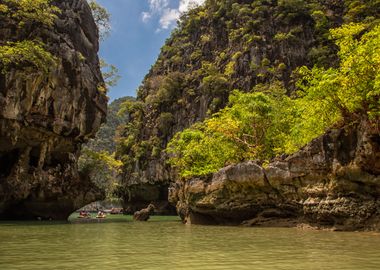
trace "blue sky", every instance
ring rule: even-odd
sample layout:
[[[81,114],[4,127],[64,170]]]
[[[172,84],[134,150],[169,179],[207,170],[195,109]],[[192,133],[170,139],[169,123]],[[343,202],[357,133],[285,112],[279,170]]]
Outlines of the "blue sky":
[[[117,86],[113,87],[108,94],[111,101],[117,98],[125,96],[135,96],[137,89],[144,77],[148,72],[151,66],[155,62],[161,48],[165,41],[170,35],[171,30],[175,27],[177,19],[180,13],[189,9],[194,3],[199,4],[205,0],[98,0],[99,3],[106,8],[111,14],[112,31],[110,36],[106,40],[101,43],[100,57],[106,60],[107,63],[113,64],[119,69],[121,78]]]

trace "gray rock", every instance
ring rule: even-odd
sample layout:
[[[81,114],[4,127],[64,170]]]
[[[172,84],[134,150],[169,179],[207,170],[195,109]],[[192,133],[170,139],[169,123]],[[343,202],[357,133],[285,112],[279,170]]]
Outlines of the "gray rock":
[[[196,179],[185,182],[179,181],[171,186],[168,200],[177,205],[177,211],[185,223],[216,224],[241,224],[253,226],[295,226],[306,223],[318,227],[327,227],[342,230],[380,230],[380,211],[378,199],[380,195],[380,178],[378,169],[380,164],[380,144],[379,135],[374,125],[365,120],[359,124],[330,131],[315,140],[296,153],[288,157],[281,157],[264,168],[252,162],[247,162],[227,167],[214,174],[211,181]]]
[[[136,211],[133,216],[133,219],[136,221],[147,221],[154,212],[155,208],[156,207],[152,204],[149,204],[148,207],[145,208],[140,210],[141,211]]]
[[[30,67],[14,68],[4,74],[0,74],[0,218],[11,218],[30,219],[37,218],[66,219],[70,213],[88,203],[103,198],[102,192],[96,188],[86,176],[78,174],[77,159],[81,144],[94,136],[100,125],[106,118],[107,97],[98,91],[98,87],[103,81],[99,66],[99,60],[97,54],[99,48],[97,29],[86,0],[66,0],[54,2],[62,11],[53,28],[34,25],[28,26],[27,30],[14,33],[9,30],[14,28],[11,21],[1,22],[0,35],[0,42],[11,40],[21,40],[29,36],[40,37],[47,45],[47,49],[59,59],[57,67],[48,74],[44,74]]]

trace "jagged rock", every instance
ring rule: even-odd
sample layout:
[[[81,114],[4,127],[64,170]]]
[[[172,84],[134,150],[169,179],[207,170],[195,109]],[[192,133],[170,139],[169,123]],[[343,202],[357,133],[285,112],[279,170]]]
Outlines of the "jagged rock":
[[[44,74],[29,67],[21,69],[14,68],[4,74],[0,74],[0,218],[9,218],[32,219],[38,217],[42,218],[65,219],[70,213],[88,203],[103,198],[102,192],[93,185],[88,177],[78,174],[77,159],[81,144],[93,136],[105,119],[107,99],[98,89],[99,84],[103,83],[98,61],[98,32],[86,0],[53,1],[62,11],[52,29],[38,25],[30,25],[24,33],[11,31],[14,27],[10,21],[1,21],[0,36],[0,43],[9,40],[16,40],[31,36],[40,37],[47,45],[48,50],[59,59],[57,67],[50,74]]]
[[[380,203],[378,199],[380,195],[380,136],[377,128],[366,121],[341,129],[332,129],[324,135],[314,140],[298,152],[286,158],[279,158],[264,168],[250,161],[224,168],[209,178],[201,179],[195,179],[185,182],[178,181],[170,187],[169,200],[177,205],[177,210],[185,223],[208,224],[242,224],[256,226],[262,225],[269,226],[295,226],[301,223],[306,223],[319,227],[333,227],[340,230],[356,230],[360,229],[375,230],[380,230]]]
[[[287,1],[233,1],[205,1],[205,5],[191,11],[183,17],[178,28],[167,41],[155,63],[139,88],[137,100],[142,108],[138,113],[132,114],[131,121],[122,133],[126,141],[134,140],[128,144],[123,142],[117,154],[129,158],[124,165],[122,179],[127,191],[132,190],[137,194],[143,192],[146,186],[155,186],[162,191],[176,178],[175,171],[167,164],[167,154],[163,150],[176,133],[209,116],[226,106],[230,92],[236,88],[246,93],[259,84],[280,80],[291,94],[294,89],[293,71],[304,65],[311,67],[316,64],[330,66],[338,63],[336,47],[328,36],[328,28],[335,28],[343,23],[349,12],[345,1],[299,1],[295,3]],[[320,8],[319,12],[326,14],[323,29],[319,27],[320,23],[316,20],[314,11],[309,7],[311,3]],[[139,199],[134,200],[134,192],[124,195],[125,200],[130,205],[141,203]],[[142,203],[150,203],[150,199],[144,199]],[[208,71],[207,64],[213,69]],[[161,121],[168,118],[172,121]],[[136,191],[141,186],[141,191]]]
[[[156,207],[152,204],[149,204],[148,207],[145,208],[140,210],[141,211],[136,211],[133,216],[133,219],[137,221],[147,221],[154,212],[155,208]]]

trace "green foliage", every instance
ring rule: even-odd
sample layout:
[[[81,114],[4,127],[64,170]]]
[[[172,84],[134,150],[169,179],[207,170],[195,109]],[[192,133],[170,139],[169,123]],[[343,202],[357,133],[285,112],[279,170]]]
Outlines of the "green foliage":
[[[182,73],[178,72],[174,72],[164,77],[157,77],[153,87],[157,87],[157,92],[151,95],[146,98],[146,103],[147,103],[155,107],[162,107],[167,105],[177,100],[179,95],[182,91],[183,86],[185,78]]]
[[[174,122],[174,118],[172,114],[168,112],[165,112],[161,113],[158,119],[158,127],[161,133],[165,136],[168,134],[171,127]]]
[[[277,95],[273,93],[281,92],[283,88],[276,84],[271,86],[267,91],[273,94],[266,94],[262,92],[250,93],[242,93],[236,90],[231,94],[230,99],[229,106],[217,113],[203,123],[199,123],[177,134],[168,145],[167,151],[171,157],[170,164],[178,169],[182,177],[186,177],[206,175],[214,172],[225,165],[238,162],[249,159],[266,159],[270,158],[279,152],[279,148],[282,144],[282,138],[286,132],[288,125],[282,118],[286,109],[285,105],[290,104],[290,99],[283,94]]]
[[[50,4],[51,0],[3,0],[4,4],[0,4],[0,16],[4,16],[17,22],[19,27],[21,28],[28,24],[37,22],[48,26],[52,26],[56,18],[56,14],[60,12],[58,8]]]
[[[23,40],[25,41],[11,42],[7,42],[6,45],[0,46],[0,59],[2,72],[6,72],[9,68],[17,66],[23,67],[24,65],[29,66],[31,65],[35,67],[39,70],[48,73],[50,66],[54,66],[57,60],[53,55],[44,49],[44,45],[41,41],[35,40]]]
[[[211,39],[210,35],[202,35],[201,38],[201,43],[204,44],[205,44],[211,41]]]
[[[122,124],[129,120],[130,116],[126,112],[118,114],[122,104],[133,103],[134,98],[128,97],[121,98],[114,101],[108,106],[107,119],[106,123],[103,123],[98,132],[95,138],[90,140],[83,148],[79,161],[79,168],[83,173],[87,174],[90,178],[97,186],[106,191],[107,197],[109,198],[113,197],[116,190],[119,185],[117,177],[120,172],[122,162],[115,158],[116,144],[117,131]]]
[[[126,112],[118,114],[123,104],[134,101],[134,98],[130,97],[125,97],[123,98],[117,99],[108,105],[107,112],[107,116],[106,123],[102,124],[94,139],[90,139],[86,146],[90,149],[94,151],[106,151],[111,154],[116,151],[116,144],[115,139],[118,127],[130,119],[130,115]]]
[[[100,39],[103,40],[110,34],[111,30],[111,24],[110,22],[111,16],[109,12],[95,0],[88,0],[89,5],[92,11],[93,16],[96,24],[98,28],[100,36]]]
[[[149,156],[148,150],[144,142],[139,140],[140,132],[143,126],[143,120],[145,104],[140,101],[129,100],[123,103],[122,102],[118,115],[129,115],[127,123],[121,126],[118,132],[117,144],[116,153],[117,158],[123,162],[123,166],[124,170],[129,171],[143,158]]]
[[[311,70],[303,67],[300,72],[306,80],[301,81],[299,85],[305,93],[303,99],[312,99],[319,103],[313,108],[319,111],[311,112],[321,116],[325,115],[332,122],[336,122],[336,119],[341,118],[345,120],[353,119],[359,115],[366,115],[373,119],[379,117],[380,77],[380,25],[375,26],[366,33],[360,36],[366,29],[366,25],[362,24],[349,24],[331,31],[332,35],[337,41],[336,42],[340,49],[339,54],[341,60],[340,67],[327,69],[315,68]],[[326,123],[327,126],[332,123]]]
[[[284,33],[280,32],[278,33],[274,36],[274,40],[277,41],[281,42],[283,41],[287,41],[295,38],[295,37],[291,32],[287,33]]]
[[[230,61],[226,66],[224,73],[226,76],[231,77],[235,72],[235,68],[236,62],[234,61]]]
[[[102,6],[95,0],[87,0],[92,12],[93,17],[99,32],[100,40],[103,41],[110,35],[111,31],[111,14]],[[104,59],[100,59],[100,66],[102,73],[104,81],[104,85],[100,85],[99,91],[106,95],[109,88],[116,86],[120,78],[119,74],[119,70],[113,65],[107,63]]]
[[[376,0],[345,0],[344,2],[346,6],[347,11],[344,17],[347,23],[348,22],[362,22],[374,24],[379,23],[379,17],[380,1]]]
[[[217,119],[215,127],[224,127],[225,131],[231,130],[240,136],[227,136],[220,131],[214,132],[206,122],[190,128],[189,133],[200,142],[182,150],[186,151],[186,162],[182,163],[180,147],[172,144],[174,150],[171,154],[181,173],[190,177],[193,172],[204,175],[227,164],[250,158],[269,159],[277,154],[290,153],[325,131],[329,126],[344,118],[340,110],[326,101],[316,101],[317,94],[307,88],[313,86],[308,78],[308,72],[313,73],[304,69],[298,75],[293,72],[304,64],[310,69],[316,65],[315,73],[326,71],[322,67],[339,67],[337,54],[338,48],[330,37],[329,29],[339,26],[344,21],[369,21],[368,25],[374,26],[380,10],[377,1],[368,0],[326,1],[305,0],[277,1],[260,0],[250,1],[223,1],[207,0],[205,5],[190,11],[182,16],[178,27],[166,42],[157,61],[145,79],[138,92],[138,98],[142,104],[131,123],[126,124],[118,152],[125,162],[124,171],[125,176],[140,174],[153,157],[164,159],[165,155],[160,156],[160,151],[166,147],[167,143],[173,136],[173,131],[182,129],[215,113],[226,105],[232,89],[238,88],[243,92],[255,91],[261,92],[261,96],[248,96],[244,98],[255,104],[246,107],[262,108],[255,114],[251,111],[245,112],[243,106],[241,115],[245,115],[260,127],[270,126],[264,132],[249,130],[252,124],[236,125],[246,131],[241,133],[236,132],[233,124],[246,122],[227,113],[212,117]],[[169,132],[162,133],[163,113],[171,113],[175,119]],[[181,74],[182,82],[175,87],[168,87],[165,82],[173,73]],[[300,85],[304,84],[304,88],[297,89],[296,82],[300,75],[306,75]],[[228,112],[237,109],[239,105],[230,103]],[[322,115],[313,116],[319,111],[323,111]],[[325,93],[320,91],[320,97],[324,97]],[[266,84],[254,87],[259,83]]]
[[[0,68],[3,73],[13,67],[33,66],[44,73],[48,73],[49,69],[54,66],[57,60],[53,55],[46,50],[43,42],[37,39],[25,39],[27,40],[10,41],[0,45]],[[30,24],[35,23],[39,23],[50,28],[52,26],[59,12],[58,8],[50,4],[50,0],[5,0],[3,4],[0,4],[0,20],[7,20],[17,25],[17,28],[21,29]]]
[[[170,156],[170,164],[177,168],[182,178],[206,175],[214,172],[227,164],[253,159],[268,160],[281,153],[292,153],[316,137],[324,133],[328,128],[341,122],[347,124],[365,117],[375,122],[380,121],[380,26],[374,27],[362,35],[367,26],[360,24],[349,24],[330,31],[340,49],[339,54],[341,60],[339,68],[332,68],[326,69],[315,67],[311,70],[306,67],[300,68],[298,73],[302,76],[298,83],[299,90],[297,98],[292,99],[286,95],[286,90],[280,83],[276,82],[269,85],[257,85],[252,93],[242,93],[236,90],[230,95],[229,104],[226,108],[215,114],[209,119],[195,125],[177,134],[168,145],[167,150]]]
[[[191,54],[190,59],[193,61],[199,60],[202,56],[202,51],[200,50],[196,50]]]
[[[202,77],[203,75],[202,84],[202,89],[203,93],[213,96],[222,94],[226,92],[227,88],[227,82],[228,82],[226,77],[225,74],[220,73],[216,66],[212,63],[203,60],[201,70],[200,68],[199,73]]]
[[[100,61],[100,67],[102,71],[103,78],[105,82],[106,87],[108,88],[116,86],[120,78],[119,74],[119,71],[114,65],[106,63],[102,58]]]
[[[102,190],[105,190],[107,198],[112,198],[116,195],[114,193],[118,190],[119,182],[118,184],[117,176],[120,171],[122,165],[121,161],[115,159],[114,154],[110,154],[106,151],[97,152],[85,147],[82,151],[78,163],[79,170],[84,174],[90,177],[91,181]]]
[[[316,23],[316,27],[318,30],[322,30],[327,28],[328,24],[329,24],[328,19],[325,14],[322,10],[314,10],[311,15],[314,20]]]
[[[225,161],[233,159],[235,155],[235,149],[234,145],[223,137],[219,136],[216,134],[208,134],[206,130],[205,124],[197,124],[190,128],[185,130],[182,132],[177,134],[168,146],[167,151],[172,157],[170,160],[170,164],[178,169],[182,177],[188,177],[196,175],[199,176],[209,174],[226,165]],[[216,156],[215,153],[219,153]]]

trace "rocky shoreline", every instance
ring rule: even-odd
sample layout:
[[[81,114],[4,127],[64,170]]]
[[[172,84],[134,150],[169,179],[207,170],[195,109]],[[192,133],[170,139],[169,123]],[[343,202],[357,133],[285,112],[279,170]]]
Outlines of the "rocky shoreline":
[[[332,129],[322,136],[314,140],[298,152],[290,156],[278,158],[266,166],[260,165],[251,161],[225,167],[210,177],[190,179],[186,181],[180,180],[172,185],[169,192],[169,201],[176,205],[178,212],[184,223],[193,224],[220,224],[229,225],[294,227],[301,226],[339,230],[380,230],[380,144],[380,139],[377,125],[364,120],[359,123],[341,129]]]

